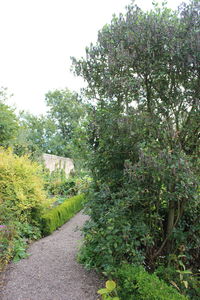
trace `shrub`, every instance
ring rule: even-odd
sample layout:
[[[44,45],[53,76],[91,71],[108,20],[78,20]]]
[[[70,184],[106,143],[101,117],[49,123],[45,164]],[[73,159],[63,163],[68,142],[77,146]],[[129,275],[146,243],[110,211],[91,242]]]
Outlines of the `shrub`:
[[[60,205],[52,209],[46,213],[42,215],[41,220],[41,230],[43,234],[44,235],[48,235],[68,221],[72,216],[83,208],[83,206],[85,199],[84,195],[82,194],[83,195],[78,195],[68,199]]]
[[[123,182],[121,182],[121,186],[114,192],[108,184],[98,184],[99,191],[94,192],[91,201],[88,202],[90,219],[84,228],[85,237],[80,256],[83,263],[88,267],[99,269],[108,273],[124,262],[132,264],[138,263],[147,265],[153,271],[163,256],[165,259],[166,265],[170,254],[179,255],[181,245],[185,245],[185,254],[188,258],[188,265],[193,268],[193,273],[197,271],[199,267],[199,234],[200,226],[198,221],[199,215],[199,206],[198,183],[197,178],[192,167],[190,160],[185,157],[184,153],[180,153],[180,158],[177,153],[171,154],[164,150],[158,156],[151,152],[145,150],[140,153],[138,162],[134,165],[126,161]],[[172,209],[169,207],[173,204]]]
[[[122,299],[137,300],[184,300],[189,299],[183,295],[179,294],[172,286],[168,286],[165,282],[161,280],[154,274],[150,274],[143,269],[143,267],[138,267],[131,265],[126,264],[119,269],[116,274],[118,283],[120,287],[119,290],[119,295]]]
[[[91,178],[88,176],[76,176],[72,173],[67,179],[63,170],[61,169],[57,169],[50,173],[47,169],[44,173],[45,175],[45,187],[49,194],[51,195],[58,196],[56,195],[62,196],[66,196],[71,197],[78,194],[84,193],[88,188],[91,181]]]
[[[89,208],[87,213],[91,215],[91,219],[85,223],[83,230],[85,235],[84,241],[79,253],[79,261],[85,265],[89,269],[93,268],[104,272],[108,275],[112,274],[119,265],[123,262],[131,262],[135,264],[140,264],[144,262],[144,256],[141,250],[136,248],[140,245],[140,240],[147,236],[146,243],[150,242],[152,241],[148,241],[148,235],[147,228],[140,220],[137,214],[133,220],[132,213],[121,198],[105,190],[98,193],[95,193],[92,198],[88,203]]]
[[[38,164],[29,160],[27,156],[19,157],[15,155],[9,150],[5,150],[1,149],[0,154],[0,207],[1,223],[5,224],[13,220],[17,220],[21,222],[28,222],[33,223],[38,218],[46,199],[46,195],[43,188],[42,176],[41,175],[41,170]]]
[[[51,196],[52,195],[63,195],[65,192],[63,186],[66,181],[66,176],[64,170],[58,168],[51,172],[47,169],[45,167],[44,171],[45,179],[45,188]]]
[[[164,265],[160,265],[156,270],[155,272],[158,277],[163,280],[168,284],[172,284],[178,290],[182,293],[186,295],[191,299],[195,300],[200,299],[200,281],[199,283],[200,276],[199,278],[200,273],[193,273],[190,269],[186,269],[185,265],[187,264],[186,257],[185,255],[179,255],[177,258],[174,254],[173,256],[174,266],[170,265],[166,267]]]
[[[28,240],[36,239],[40,237],[40,231],[38,222],[41,214],[46,203],[46,195],[43,188],[43,184],[41,172],[39,165],[30,161],[27,156],[18,157],[9,150],[3,150],[1,147],[0,152],[0,232],[0,268],[3,268],[13,257],[15,261],[26,256],[26,249]]]

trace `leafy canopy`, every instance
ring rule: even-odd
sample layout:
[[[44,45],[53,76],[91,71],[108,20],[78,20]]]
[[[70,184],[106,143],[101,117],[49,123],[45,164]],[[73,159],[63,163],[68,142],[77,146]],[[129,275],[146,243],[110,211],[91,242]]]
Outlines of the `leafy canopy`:
[[[200,6],[199,1],[194,0],[187,4],[182,4],[179,9],[174,11],[164,6],[155,5],[153,9],[147,12],[132,4],[128,6],[125,15],[114,16],[110,24],[105,25],[99,32],[97,42],[86,48],[86,58],[72,59],[75,74],[84,78],[88,84],[85,93],[92,107],[89,114],[86,137],[86,147],[89,159],[88,163],[94,178],[94,194],[89,205],[91,218],[85,228],[85,243],[81,254],[82,260],[88,266],[103,269],[110,273],[120,262],[142,263],[153,269],[172,254],[179,255],[183,245],[190,264],[197,268],[194,261],[199,261],[199,202],[198,181],[199,177],[200,107]]]

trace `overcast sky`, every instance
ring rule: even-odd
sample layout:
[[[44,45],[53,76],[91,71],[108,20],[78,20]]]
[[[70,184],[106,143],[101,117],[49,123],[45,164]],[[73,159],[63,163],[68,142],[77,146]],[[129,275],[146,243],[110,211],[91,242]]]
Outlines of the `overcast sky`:
[[[70,56],[80,57],[84,55],[85,47],[96,40],[98,31],[104,24],[109,23],[114,13],[124,12],[126,5],[130,3],[130,0],[0,0],[0,86],[7,87],[10,92],[14,94],[10,103],[14,104],[18,110],[27,110],[32,113],[37,114],[45,112],[45,108],[44,95],[50,90],[67,88],[78,91],[83,84],[82,80],[73,76],[70,72],[71,61]],[[136,2],[142,9],[150,9],[152,0],[137,0]],[[182,1],[176,0],[169,0],[168,5],[173,8],[177,7]]]

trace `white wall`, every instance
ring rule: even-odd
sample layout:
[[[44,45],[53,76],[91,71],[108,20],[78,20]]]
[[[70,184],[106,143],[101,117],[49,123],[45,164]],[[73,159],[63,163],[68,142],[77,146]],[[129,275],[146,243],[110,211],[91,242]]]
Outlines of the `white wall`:
[[[58,168],[64,169],[66,176],[69,176],[70,172],[74,170],[74,165],[72,159],[58,156],[54,155],[47,154],[43,154],[42,157],[44,160],[45,165],[50,171],[51,172]]]

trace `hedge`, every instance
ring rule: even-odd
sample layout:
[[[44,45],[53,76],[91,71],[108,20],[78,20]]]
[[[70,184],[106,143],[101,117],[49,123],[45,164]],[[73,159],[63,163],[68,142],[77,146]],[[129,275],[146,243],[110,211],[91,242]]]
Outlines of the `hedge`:
[[[85,198],[84,194],[82,194],[70,198],[58,206],[57,206],[41,216],[41,229],[43,236],[49,235],[50,234],[65,223],[70,219],[78,212],[83,208],[85,200]]]

